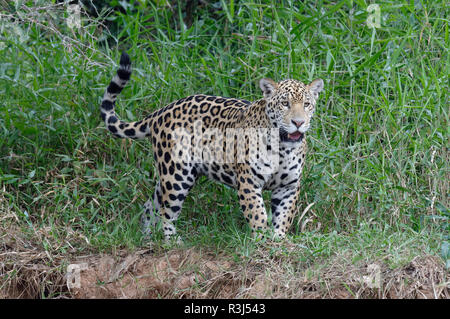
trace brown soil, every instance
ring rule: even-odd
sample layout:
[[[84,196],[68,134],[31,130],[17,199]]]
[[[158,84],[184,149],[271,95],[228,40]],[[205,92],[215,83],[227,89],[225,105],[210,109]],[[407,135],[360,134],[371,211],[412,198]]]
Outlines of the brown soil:
[[[448,274],[440,258],[433,256],[417,257],[403,267],[392,270],[382,263],[375,265],[379,271],[380,284],[374,287],[365,281],[364,276],[370,274],[370,265],[351,265],[343,263],[343,258],[337,258],[325,268],[293,261],[284,255],[267,257],[267,250],[263,247],[250,259],[234,262],[230,256],[219,255],[197,249],[175,249],[164,252],[154,252],[149,249],[130,253],[123,251],[112,255],[60,256],[51,256],[46,252],[11,241],[0,245],[0,298],[104,298],[450,298]],[[67,267],[70,263],[86,268],[80,271],[79,287],[67,288]]]

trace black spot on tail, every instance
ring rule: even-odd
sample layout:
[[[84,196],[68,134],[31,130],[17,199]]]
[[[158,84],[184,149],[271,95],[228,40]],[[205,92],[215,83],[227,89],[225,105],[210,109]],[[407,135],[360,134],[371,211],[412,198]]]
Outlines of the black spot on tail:
[[[131,137],[135,135],[135,129],[131,128],[129,129],[124,130],[124,134],[128,137]]]
[[[127,53],[125,52],[123,52],[121,56],[120,63],[120,67],[117,71],[117,74],[121,80],[126,81],[127,81],[130,79],[131,73],[131,60]]]
[[[118,75],[120,79],[128,81],[130,79],[131,73],[131,72],[127,70],[119,69],[117,72]]]
[[[131,60],[128,54],[127,54],[124,50],[121,55],[120,61],[120,65],[131,65]]]
[[[113,81],[111,81],[107,89],[108,93],[113,94],[117,94],[121,92],[122,88],[117,84]]]
[[[105,110],[105,111],[109,111],[113,109],[114,107],[114,103],[108,100],[103,100],[101,106],[101,108]]]
[[[108,128],[112,133],[117,133],[117,128],[114,126],[113,125],[109,125]]]
[[[118,122],[118,118],[117,117],[113,115],[114,116],[111,116],[108,120],[108,124],[113,124],[117,122]]]

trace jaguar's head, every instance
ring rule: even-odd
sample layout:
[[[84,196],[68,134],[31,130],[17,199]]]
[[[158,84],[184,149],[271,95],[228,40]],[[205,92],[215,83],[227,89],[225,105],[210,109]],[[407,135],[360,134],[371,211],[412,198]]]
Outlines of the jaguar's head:
[[[293,144],[300,143],[304,137],[305,132],[310,128],[310,121],[314,113],[316,103],[319,93],[323,90],[324,84],[322,79],[317,79],[306,85],[298,81],[290,79],[282,81],[278,83],[268,78],[260,79],[260,87],[263,92],[266,103],[266,113],[270,120],[272,126],[279,129],[280,135],[280,142]]]

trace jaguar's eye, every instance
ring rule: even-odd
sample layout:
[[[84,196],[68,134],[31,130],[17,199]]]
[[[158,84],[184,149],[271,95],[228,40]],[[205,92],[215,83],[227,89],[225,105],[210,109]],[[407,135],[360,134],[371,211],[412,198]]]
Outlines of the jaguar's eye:
[[[281,102],[282,105],[286,107],[290,106],[289,105],[289,102],[288,101],[285,101]]]
[[[311,105],[309,102],[304,102],[304,108],[309,108]]]

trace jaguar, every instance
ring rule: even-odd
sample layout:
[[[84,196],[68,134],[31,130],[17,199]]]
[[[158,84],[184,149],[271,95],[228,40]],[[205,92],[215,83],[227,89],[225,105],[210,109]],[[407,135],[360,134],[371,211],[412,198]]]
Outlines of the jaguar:
[[[119,94],[130,79],[132,70],[130,56],[124,51],[120,58],[118,70],[106,89],[100,107],[101,117],[109,131],[117,138],[150,139],[155,163],[159,177],[153,195],[144,205],[141,221],[143,232],[149,236],[157,225],[161,225],[166,241],[177,236],[175,224],[182,210],[182,206],[189,192],[199,178],[204,176],[233,188],[237,191],[240,207],[253,236],[270,231],[275,238],[285,238],[298,209],[297,202],[301,186],[301,175],[307,151],[306,133],[309,129],[319,95],[324,87],[323,79],[317,79],[306,85],[297,80],[289,79],[278,82],[268,78],[258,80],[263,97],[253,102],[244,99],[198,94],[182,98],[159,109],[139,121],[129,122],[121,120],[115,112],[115,103]],[[262,194],[265,189],[271,191],[271,215],[270,226]]]

